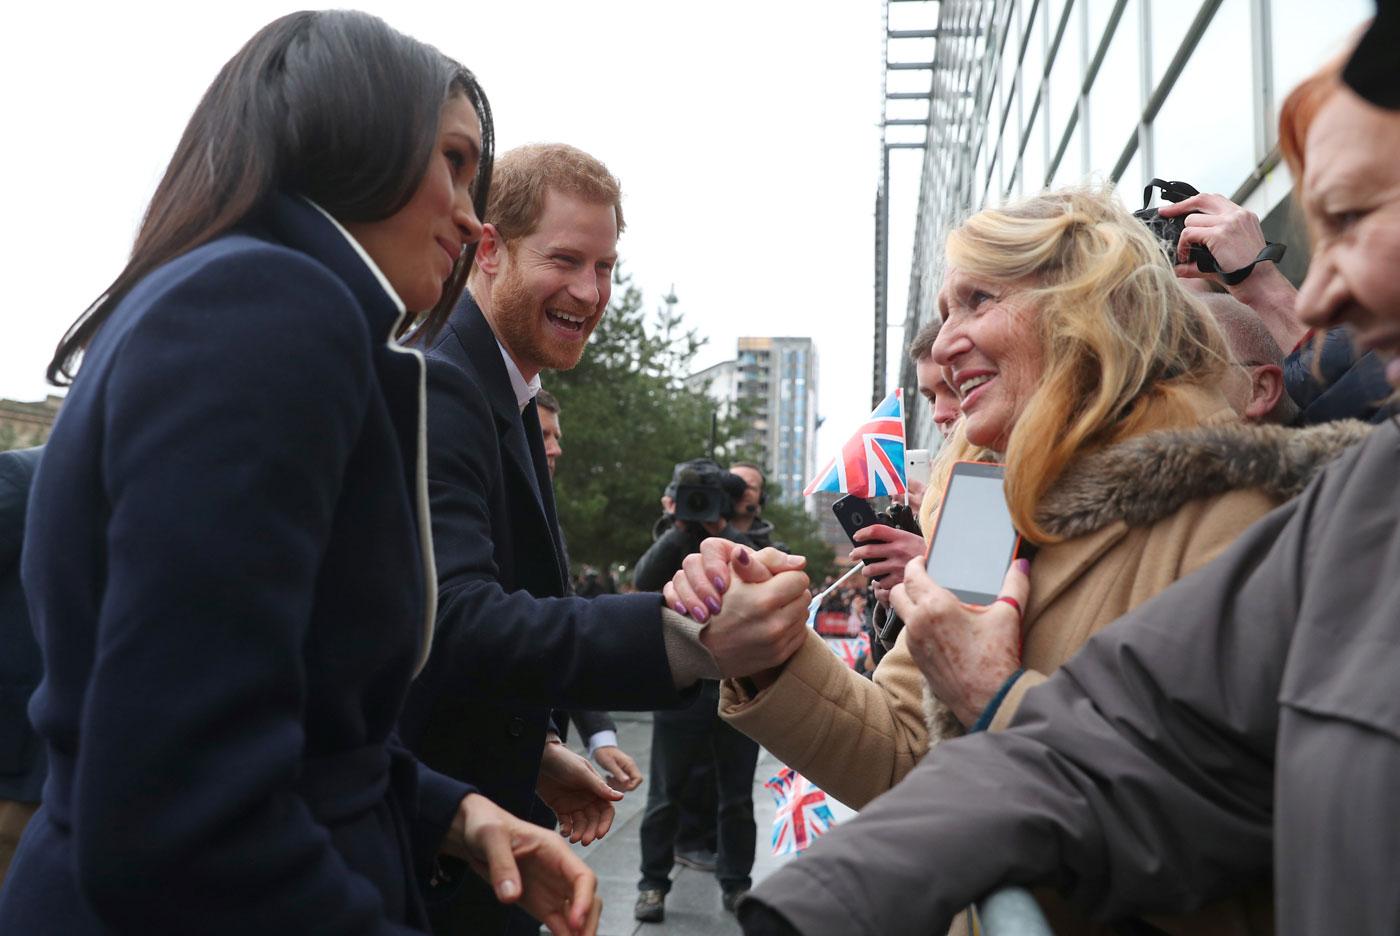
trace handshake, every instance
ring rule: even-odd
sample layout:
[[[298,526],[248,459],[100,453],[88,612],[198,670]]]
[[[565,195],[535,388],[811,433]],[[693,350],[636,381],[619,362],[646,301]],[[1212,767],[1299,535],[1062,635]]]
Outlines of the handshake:
[[[752,677],[767,673],[787,662],[806,639],[810,581],[804,571],[806,560],[769,547],[757,552],[725,538],[704,539],[699,551],[686,557],[680,569],[661,591],[670,609],[707,625],[700,633],[700,641],[715,659],[722,676],[729,678]]]

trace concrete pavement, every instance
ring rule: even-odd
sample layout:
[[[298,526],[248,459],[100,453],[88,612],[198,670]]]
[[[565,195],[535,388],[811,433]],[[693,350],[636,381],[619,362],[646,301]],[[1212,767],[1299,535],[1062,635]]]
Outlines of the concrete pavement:
[[[617,819],[606,837],[586,848],[574,846],[598,876],[604,908],[600,929],[600,936],[739,936],[740,930],[733,916],[722,909],[719,884],[712,875],[677,866],[672,875],[674,883],[666,901],[666,920],[659,924],[640,924],[631,915],[637,891],[640,859],[639,833],[648,788],[646,781],[617,804]],[[754,800],[757,842],[753,877],[756,883],[792,856],[773,857],[769,846],[775,809],[773,797],[761,784],[780,770],[781,764],[766,751],[761,751],[754,781]],[[650,713],[612,713],[618,725],[619,746],[636,760],[645,778],[649,772],[651,732]]]

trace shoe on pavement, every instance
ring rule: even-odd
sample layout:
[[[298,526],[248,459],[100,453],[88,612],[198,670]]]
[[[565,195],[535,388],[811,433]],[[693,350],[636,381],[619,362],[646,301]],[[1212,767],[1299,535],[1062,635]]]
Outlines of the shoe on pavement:
[[[710,873],[715,872],[717,865],[717,856],[715,852],[702,849],[692,849],[688,850],[678,850],[674,857],[676,863],[688,868],[701,872]]]
[[[737,888],[730,890],[725,890],[722,895],[722,903],[724,910],[730,913],[735,913],[737,905],[741,899],[747,895],[749,891],[748,888]]]
[[[666,893],[659,889],[644,889],[639,892],[634,909],[634,915],[635,919],[642,922],[657,923],[664,921],[665,915],[664,905]]]

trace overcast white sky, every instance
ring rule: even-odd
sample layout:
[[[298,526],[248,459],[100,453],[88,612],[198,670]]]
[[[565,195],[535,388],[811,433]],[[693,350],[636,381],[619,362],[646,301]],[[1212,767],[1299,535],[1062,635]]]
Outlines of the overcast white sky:
[[[816,339],[821,367],[819,461],[870,411],[873,277],[873,208],[878,172],[882,24],[880,0],[819,4],[794,0],[722,0],[700,5],[651,0],[506,0],[490,4],[399,1],[353,4],[444,50],[477,72],[493,104],[500,150],[530,141],[559,140],[578,145],[604,160],[623,182],[628,226],[619,251],[651,305],[673,284],[687,321],[711,339],[696,366],[732,357],[739,334],[806,335]],[[302,4],[245,0],[237,3],[27,3],[9,13],[0,51],[4,138],[0,159],[8,212],[3,234],[7,293],[0,332],[0,397],[33,400],[49,392],[42,373],[58,337],[122,267],[140,214],[193,107],[220,65],[260,26]],[[918,173],[918,153],[897,152],[892,216],[891,319],[903,321]],[[898,360],[898,329],[890,358]]]

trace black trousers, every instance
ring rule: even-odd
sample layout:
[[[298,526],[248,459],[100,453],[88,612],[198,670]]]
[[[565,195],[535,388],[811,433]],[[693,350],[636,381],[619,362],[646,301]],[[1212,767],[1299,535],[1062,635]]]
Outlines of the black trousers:
[[[674,842],[680,818],[680,803],[687,779],[695,766],[709,760],[714,765],[717,791],[718,853],[716,875],[725,891],[749,888],[755,853],[756,829],[753,812],[752,787],[758,754],[757,744],[725,723],[718,715],[719,684],[706,681],[693,704],[678,711],[656,712],[653,721],[650,788],[640,833],[642,857],[640,889],[670,890]]]

